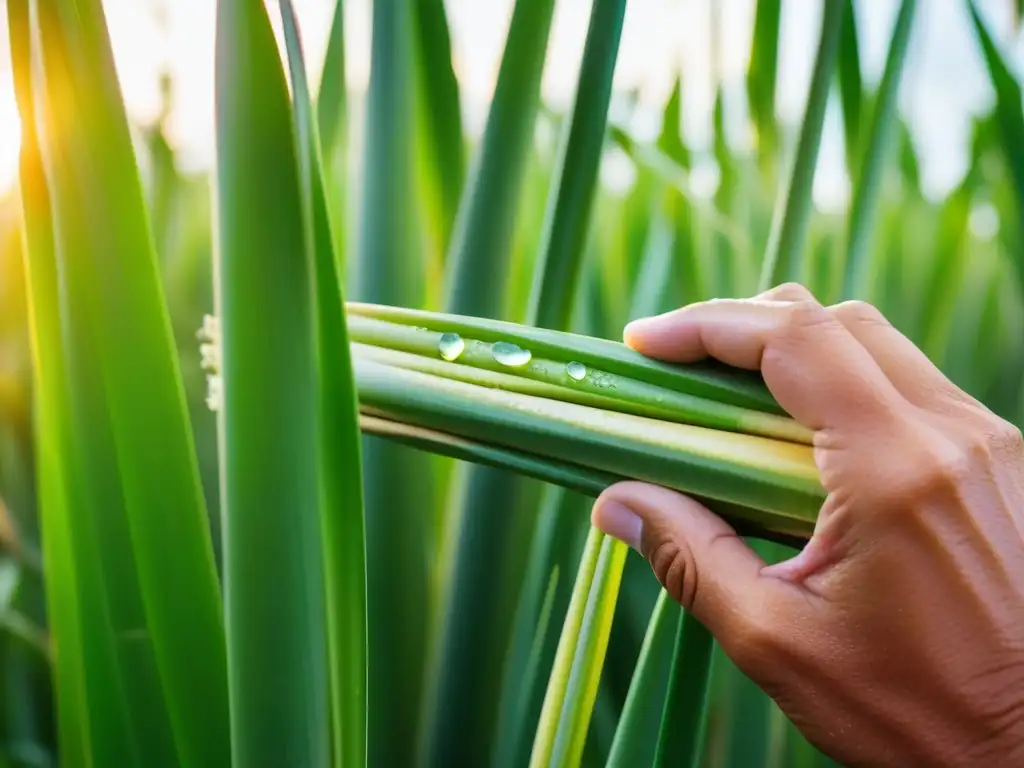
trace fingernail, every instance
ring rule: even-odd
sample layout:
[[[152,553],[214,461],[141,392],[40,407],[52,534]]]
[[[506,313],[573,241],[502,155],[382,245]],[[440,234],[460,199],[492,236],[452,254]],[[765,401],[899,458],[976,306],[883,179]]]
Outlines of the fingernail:
[[[598,504],[594,511],[592,520],[595,526],[606,534],[622,541],[634,549],[640,552],[642,528],[642,519],[634,512],[623,504],[613,500],[607,500]]]
[[[657,328],[657,317],[638,319],[631,322],[626,325],[623,332],[623,343],[628,347],[636,350],[644,336]]]
[[[643,333],[657,327],[661,316],[656,315],[637,319],[630,322],[625,326],[623,334],[627,339],[632,335]]]
[[[675,310],[659,314],[637,319],[630,322],[625,326],[623,333],[624,344],[633,347],[640,336],[656,333],[665,328],[673,325],[677,311]]]

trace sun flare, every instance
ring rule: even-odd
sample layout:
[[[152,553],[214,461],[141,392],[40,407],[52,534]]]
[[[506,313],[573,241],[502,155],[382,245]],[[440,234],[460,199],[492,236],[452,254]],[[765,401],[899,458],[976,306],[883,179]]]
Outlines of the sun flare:
[[[0,195],[13,184],[17,175],[21,133],[21,127],[14,94],[13,88],[0,86]]]

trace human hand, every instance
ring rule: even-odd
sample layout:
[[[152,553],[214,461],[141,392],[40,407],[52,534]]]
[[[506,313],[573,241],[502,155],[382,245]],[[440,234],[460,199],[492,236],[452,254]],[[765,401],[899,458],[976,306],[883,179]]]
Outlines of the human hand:
[[[768,567],[725,522],[693,500],[663,488],[632,482],[616,484],[600,496],[593,510],[593,524],[642,552],[669,593],[706,626],[741,670],[761,686],[816,747],[846,765],[1024,765],[1024,441],[1019,431],[953,385],[873,307],[856,301],[824,308],[800,285],[784,285],[753,300],[722,300],[698,304],[629,325],[626,343],[648,356],[681,363],[712,357],[734,366],[760,370],[776,399],[795,419],[815,431],[814,454],[827,495],[811,541],[794,559]]]

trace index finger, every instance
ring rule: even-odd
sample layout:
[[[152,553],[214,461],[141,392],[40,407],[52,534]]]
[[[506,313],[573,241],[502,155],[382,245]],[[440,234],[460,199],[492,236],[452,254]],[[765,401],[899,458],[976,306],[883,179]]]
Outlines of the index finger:
[[[733,366],[760,371],[777,402],[798,421],[814,430],[889,422],[903,400],[870,354],[837,319],[815,301],[746,300],[717,300],[691,305],[668,313],[632,322],[625,328],[625,343],[643,354],[671,362],[693,362],[710,357]]]

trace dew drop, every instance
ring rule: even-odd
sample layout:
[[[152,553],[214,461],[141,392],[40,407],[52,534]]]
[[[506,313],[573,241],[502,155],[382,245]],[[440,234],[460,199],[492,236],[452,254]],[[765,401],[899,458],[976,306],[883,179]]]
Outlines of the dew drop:
[[[517,345],[509,342],[495,342],[492,348],[492,354],[495,360],[503,365],[511,367],[520,367],[529,363],[532,358],[532,353],[528,350],[523,349]]]
[[[444,333],[440,338],[438,346],[441,357],[447,361],[455,361],[463,352],[465,348],[465,341],[456,333]]]
[[[581,381],[586,377],[587,371],[585,365],[579,362],[574,361],[568,363],[566,367],[567,372],[570,377],[571,378],[577,381]]]

